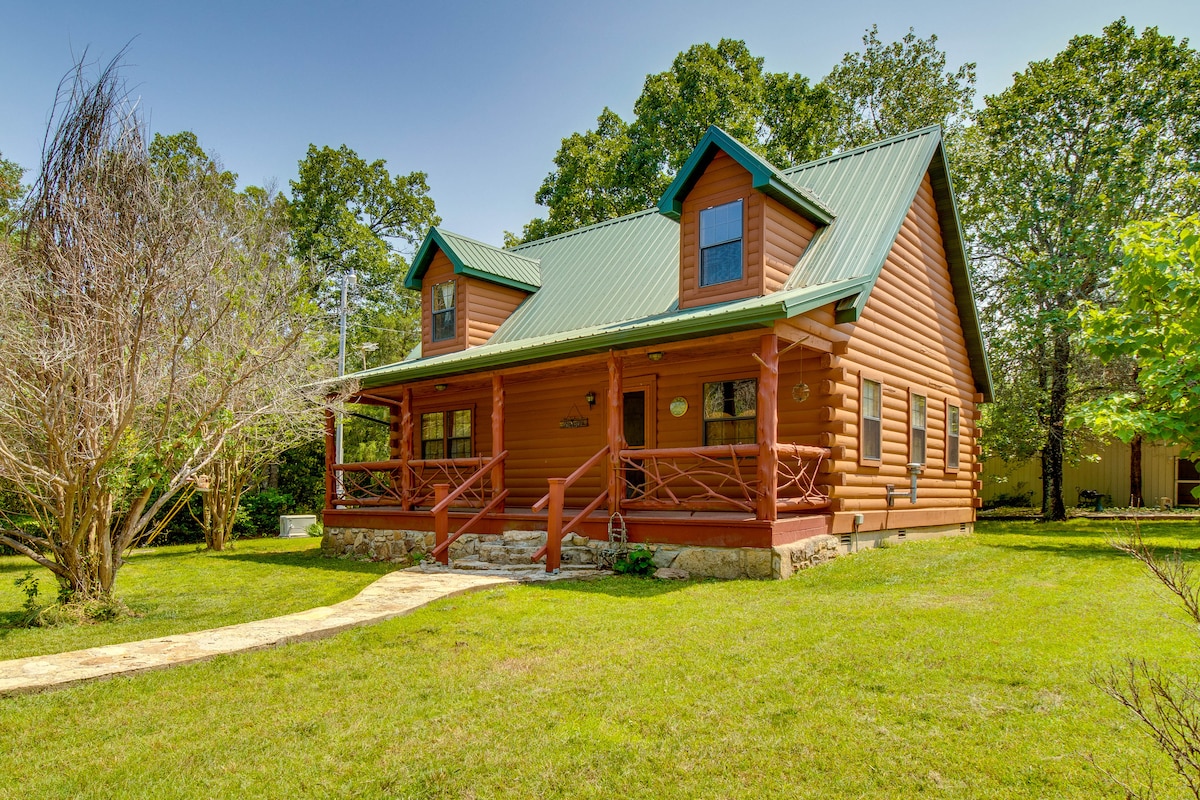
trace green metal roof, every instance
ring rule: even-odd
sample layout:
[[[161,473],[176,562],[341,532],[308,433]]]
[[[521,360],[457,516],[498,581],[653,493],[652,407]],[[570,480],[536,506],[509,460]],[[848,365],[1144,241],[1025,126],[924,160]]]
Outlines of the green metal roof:
[[[674,220],[679,220],[684,199],[718,151],[726,153],[751,174],[753,188],[771,196],[816,223],[827,224],[834,218],[834,214],[819,197],[807,188],[788,179],[784,174],[756,153],[715,125],[710,127],[660,199],[658,206],[660,212]]]
[[[837,301],[840,322],[852,322],[866,302],[927,170],[931,173],[956,299],[978,388],[990,400],[991,385],[938,125],[779,172],[772,167],[773,176],[829,208],[830,223],[819,229],[782,290],[763,296],[681,311],[678,306],[679,224],[660,209],[651,209],[502,251],[443,231],[431,231],[408,276],[412,279],[433,240],[451,256],[451,246],[465,255],[471,245],[515,259],[510,264],[538,266],[540,287],[504,322],[487,344],[431,358],[417,357],[354,375],[368,388],[404,380],[456,374],[571,355],[769,325],[779,318],[792,317]],[[715,142],[729,136],[712,127],[704,139]],[[756,155],[738,144],[743,153],[769,167]],[[709,146],[701,142],[692,158]]]
[[[536,291],[541,285],[541,274],[537,260],[483,243],[439,228],[432,228],[421,245],[405,278],[404,285],[411,289],[420,289],[422,279],[434,255],[435,247],[445,253],[454,266],[454,273],[468,275],[492,282],[531,292]]]

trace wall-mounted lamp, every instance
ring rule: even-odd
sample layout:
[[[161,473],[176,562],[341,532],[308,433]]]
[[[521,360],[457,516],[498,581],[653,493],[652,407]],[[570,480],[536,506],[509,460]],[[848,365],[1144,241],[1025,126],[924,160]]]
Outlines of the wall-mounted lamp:
[[[441,392],[447,389],[447,384],[441,383],[443,384],[436,384],[434,387],[435,391]]]
[[[596,401],[596,393],[593,391],[588,391],[585,396],[585,401],[587,402],[589,409],[594,408]]]
[[[661,351],[655,351],[647,353],[648,359],[655,362],[661,361],[665,354]]]

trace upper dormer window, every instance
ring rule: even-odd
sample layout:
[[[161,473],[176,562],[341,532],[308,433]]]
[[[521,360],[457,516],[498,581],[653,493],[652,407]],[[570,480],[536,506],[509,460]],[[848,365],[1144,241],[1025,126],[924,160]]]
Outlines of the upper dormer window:
[[[743,200],[739,199],[732,202],[700,210],[700,286],[707,286],[741,280],[743,276],[742,240],[743,236]]]
[[[432,341],[436,342],[455,338],[457,330],[455,309],[456,305],[456,282],[453,280],[436,284],[432,288]]]

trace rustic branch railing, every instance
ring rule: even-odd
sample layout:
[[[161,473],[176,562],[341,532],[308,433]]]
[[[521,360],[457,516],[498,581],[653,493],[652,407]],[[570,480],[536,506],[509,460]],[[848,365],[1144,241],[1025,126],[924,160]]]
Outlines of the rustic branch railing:
[[[620,506],[630,510],[684,510],[699,511],[738,510],[755,514],[759,485],[757,466],[760,450],[758,444],[743,444],[680,448],[621,450],[620,459],[624,469],[623,484],[626,495]],[[816,485],[821,460],[831,455],[826,448],[782,444],[778,446],[779,462],[779,510],[802,510],[826,507],[829,502],[828,496]]]
[[[565,503],[565,491],[605,458],[610,452],[610,446],[606,445],[565,479],[550,479],[550,491],[533,505],[532,509],[537,512],[549,505],[547,532],[547,543],[533,554],[531,561],[536,562],[544,556],[546,560],[546,570],[550,572],[558,569],[561,561],[561,539],[563,534],[568,532],[607,501],[609,493],[606,489],[564,525],[562,521],[563,507]]]
[[[508,491],[492,492],[493,496],[489,500],[483,493],[483,478],[502,465],[509,451],[503,450],[485,463],[475,472],[453,489],[446,483],[435,483],[434,488],[434,503],[430,510],[435,519],[435,547],[432,553],[443,564],[448,563],[448,549],[451,543],[464,533],[473,525],[506,499]],[[481,499],[481,510],[451,535],[449,531],[449,509],[469,493],[477,493]]]
[[[406,497],[403,488],[404,462],[400,460],[336,464],[331,468],[341,474],[341,481],[333,484],[341,487],[341,492],[333,497],[331,507],[378,506],[401,506],[407,509],[434,504],[434,487],[440,483],[454,488],[467,485],[469,491],[454,495],[457,506],[478,508],[488,504],[492,495],[482,483],[472,480],[489,461],[484,456],[471,458],[412,460],[408,462],[409,483],[411,487]]]

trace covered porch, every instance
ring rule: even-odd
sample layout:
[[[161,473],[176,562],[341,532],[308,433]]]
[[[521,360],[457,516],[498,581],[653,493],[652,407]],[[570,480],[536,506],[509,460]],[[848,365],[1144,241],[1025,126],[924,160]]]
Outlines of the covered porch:
[[[630,409],[623,407],[633,388],[650,386],[650,416],[655,412],[653,376],[648,381],[646,363],[662,374],[662,351],[613,351],[591,358],[591,369],[602,365],[606,382],[602,392],[587,391],[588,405],[602,394],[603,438],[596,449],[575,448],[576,458],[516,459],[505,442],[513,427],[508,400],[510,381],[522,379],[519,369],[489,374],[486,397],[490,402],[490,454],[431,459],[418,450],[419,410],[412,385],[399,386],[394,392],[362,391],[356,401],[390,406],[392,458],[376,462],[335,464],[332,417],[328,418],[325,526],[434,532],[433,556],[446,564],[450,544],[463,534],[497,534],[514,530],[546,530],[546,544],[536,555],[550,572],[559,568],[561,537],[570,532],[595,540],[607,539],[610,520],[619,514],[630,541],[717,547],[769,548],[830,531],[832,449],[818,444],[780,441],[780,357],[795,349],[791,363],[822,356],[801,333],[782,344],[776,332],[726,337],[721,346],[744,355],[754,368],[738,372],[755,381],[754,442],[656,447],[652,421],[645,424],[650,437],[629,434]],[[673,360],[695,359],[677,369],[695,371],[701,362],[693,347],[681,344],[667,351]],[[817,422],[830,414],[815,403],[805,412]],[[575,418],[587,427],[586,416],[564,418],[563,429]],[[541,479],[540,498],[528,489]],[[514,493],[513,480],[524,480],[524,489]]]

